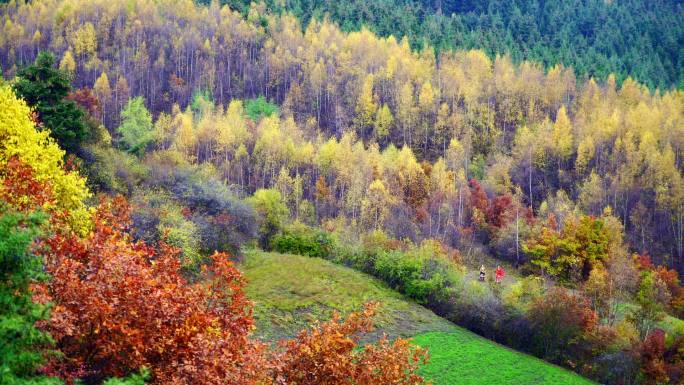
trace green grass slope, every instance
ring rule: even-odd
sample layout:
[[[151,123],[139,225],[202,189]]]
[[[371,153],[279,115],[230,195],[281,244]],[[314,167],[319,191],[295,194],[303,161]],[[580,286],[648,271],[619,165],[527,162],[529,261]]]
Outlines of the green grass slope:
[[[254,251],[247,253],[245,259],[240,267],[248,280],[247,295],[255,304],[254,315],[257,326],[256,336],[269,341],[292,337],[314,320],[328,320],[335,310],[343,314],[362,309],[364,302],[377,301],[380,305],[376,319],[377,336],[384,332],[391,337],[408,337],[422,332],[433,331],[450,331],[456,326],[437,316],[429,310],[412,302],[405,300],[402,295],[388,288],[378,280],[354,270],[319,259],[300,256]]]
[[[256,336],[268,341],[291,337],[313,320],[327,320],[335,310],[343,314],[359,309],[363,303],[373,300],[380,303],[376,325],[379,331],[369,339],[373,339],[384,332],[390,336],[412,337],[415,343],[430,350],[430,363],[422,369],[422,374],[436,385],[483,384],[511,385],[516,384],[548,385],[557,384],[592,384],[592,382],[563,369],[522,353],[517,352],[480,337],[437,316],[429,310],[410,301],[372,277],[321,259],[256,251],[249,251],[240,267],[248,280],[247,294],[255,303],[254,315],[257,323]]]
[[[464,330],[449,333],[441,332],[431,332],[418,335],[413,338],[413,342],[428,349],[430,354],[430,363],[421,369],[421,375],[432,380],[435,385],[487,385],[491,384],[562,385],[572,385],[595,384],[589,380],[564,369],[527,355],[507,348]]]

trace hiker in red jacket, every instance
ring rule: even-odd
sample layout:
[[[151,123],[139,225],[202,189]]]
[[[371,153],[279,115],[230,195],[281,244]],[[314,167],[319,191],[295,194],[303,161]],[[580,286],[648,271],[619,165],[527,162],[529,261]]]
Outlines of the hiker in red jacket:
[[[495,271],[495,279],[496,283],[501,283],[505,275],[505,271],[504,270],[501,266],[497,266],[496,270]]]

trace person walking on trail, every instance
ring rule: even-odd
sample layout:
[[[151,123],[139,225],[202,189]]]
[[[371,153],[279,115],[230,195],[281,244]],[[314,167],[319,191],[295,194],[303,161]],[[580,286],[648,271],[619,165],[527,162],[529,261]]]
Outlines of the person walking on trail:
[[[479,276],[479,280],[481,281],[485,281],[485,274],[486,276],[485,266],[483,265],[482,264],[480,269]]]
[[[499,265],[498,265],[495,272],[495,279],[496,283],[501,283],[505,275],[505,272],[503,268]]]

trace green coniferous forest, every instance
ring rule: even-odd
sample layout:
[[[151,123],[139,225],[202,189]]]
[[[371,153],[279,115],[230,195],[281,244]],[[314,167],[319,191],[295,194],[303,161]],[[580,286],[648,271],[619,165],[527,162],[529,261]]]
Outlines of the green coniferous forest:
[[[682,5],[675,1],[514,1],[232,2],[180,0],[12,0],[0,6],[0,384],[309,384],[313,385],[444,384],[680,384],[684,376],[684,172],[684,92],[682,88]]]
[[[270,11],[292,13],[306,26],[311,19],[321,20],[326,17],[338,24],[345,31],[357,30],[364,26],[382,36],[408,37],[414,48],[430,46],[438,50],[449,49],[481,49],[491,56],[508,53],[514,61],[529,60],[541,63],[548,68],[559,63],[573,67],[578,75],[604,79],[611,73],[615,74],[619,82],[630,76],[652,88],[665,89],[684,86],[682,43],[684,39],[681,21],[684,15],[681,1],[670,0],[646,2],[637,0],[617,1],[595,0],[583,1],[475,0],[471,1],[433,0],[314,1],[310,0],[267,0],[265,5]],[[247,15],[251,1],[238,0],[221,1]],[[207,5],[209,0],[199,0]]]

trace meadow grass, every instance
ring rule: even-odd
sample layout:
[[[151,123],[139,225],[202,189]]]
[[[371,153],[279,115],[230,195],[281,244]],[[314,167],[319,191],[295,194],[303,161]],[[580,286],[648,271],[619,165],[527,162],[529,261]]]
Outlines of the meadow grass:
[[[274,340],[293,337],[313,321],[330,319],[334,311],[344,315],[362,308],[365,303],[375,300],[380,304],[375,321],[378,331],[367,338],[371,340],[380,336],[383,332],[392,338],[397,337],[409,337],[422,332],[431,331],[452,331],[455,325],[436,315],[432,311],[406,299],[377,279],[349,268],[320,259],[296,255],[248,251],[240,267],[248,281],[246,291],[249,298],[255,302],[254,315],[257,326],[256,335],[265,340]]]
[[[560,367],[548,363],[531,356],[512,350],[464,330],[460,330],[452,332],[430,332],[417,335],[413,339],[414,343],[428,349],[430,354],[429,364],[421,368],[421,375],[432,380],[434,385],[488,385],[492,384],[559,385],[584,385],[595,384],[589,380]]]

